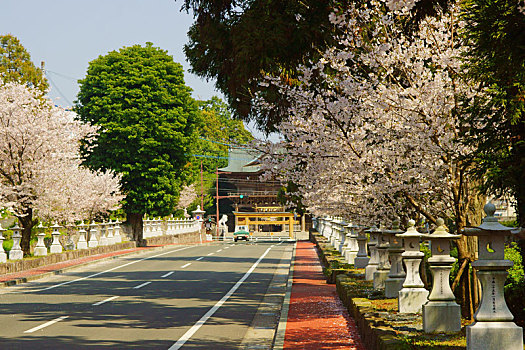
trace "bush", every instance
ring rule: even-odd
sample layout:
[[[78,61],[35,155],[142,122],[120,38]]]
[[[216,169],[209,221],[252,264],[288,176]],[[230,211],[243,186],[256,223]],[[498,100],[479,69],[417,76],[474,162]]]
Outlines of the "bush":
[[[517,243],[513,242],[505,248],[505,259],[513,261],[514,263],[513,267],[509,269],[509,274],[504,288],[506,301],[509,308],[515,318],[514,321],[521,327],[525,326],[525,286],[523,264],[521,253]]]

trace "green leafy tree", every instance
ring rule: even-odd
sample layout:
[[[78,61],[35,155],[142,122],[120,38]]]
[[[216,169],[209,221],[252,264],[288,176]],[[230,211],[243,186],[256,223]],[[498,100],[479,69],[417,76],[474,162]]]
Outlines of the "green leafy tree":
[[[80,89],[75,108],[81,120],[100,127],[99,135],[92,139],[84,139],[81,149],[85,164],[91,168],[100,170],[111,169],[122,175],[121,188],[125,196],[123,206],[135,240],[140,244],[144,243],[142,238],[143,218],[145,213],[157,216],[163,216],[173,213],[183,184],[187,181],[191,171],[189,160],[190,148],[197,119],[197,110],[195,102],[190,95],[191,89],[184,84],[182,66],[174,61],[168,53],[148,42],[145,47],[138,45],[122,48],[118,51],[113,51],[90,62],[86,77],[80,81]]]
[[[195,22],[188,32],[189,42],[185,47],[185,54],[192,67],[191,72],[208,79],[215,79],[217,88],[223,92],[234,112],[235,117],[255,121],[260,129],[268,132],[275,130],[275,125],[288,115],[288,104],[286,100],[273,85],[261,84],[266,74],[277,77],[287,84],[292,85],[297,84],[298,66],[309,64],[316,61],[327,47],[337,44],[336,27],[329,21],[330,14],[336,10],[346,10],[352,2],[344,0],[196,0],[184,0],[183,10],[192,11],[195,17]],[[413,15],[406,24],[408,29],[417,28],[418,20],[448,6],[449,0],[419,0],[412,11]],[[274,107],[270,111],[258,109],[255,100],[259,94]]]
[[[43,93],[47,92],[48,87],[48,83],[43,73],[42,69],[36,67],[31,60],[30,55],[15,36],[9,34],[5,35],[0,35],[0,78],[4,83],[15,82],[26,85],[30,87],[35,88]]]
[[[477,148],[473,155],[479,177],[484,183],[484,190],[501,194],[509,193],[517,199],[518,224],[525,228],[525,55],[525,14],[519,11],[520,2],[512,0],[467,0],[464,4],[464,18],[467,22],[465,36],[467,43],[467,62],[470,76],[479,82],[480,87],[489,90],[489,98],[481,101],[471,101],[472,113],[468,121],[471,127],[465,131],[466,141]],[[521,242],[521,252],[525,251],[525,243]]]
[[[201,162],[203,167],[204,186],[203,191],[205,195],[203,209],[207,211],[207,214],[215,214],[215,201],[216,169],[227,166],[228,162],[228,145],[244,145],[253,140],[252,134],[246,130],[242,121],[233,119],[230,107],[224,101],[219,98],[214,96],[210,100],[204,101],[198,101],[199,115],[198,133],[199,137],[195,144],[193,151],[196,156],[193,162],[195,173],[199,173]],[[200,195],[200,179],[196,179],[196,185],[197,191]],[[221,207],[228,201],[222,199]],[[228,208],[224,208],[221,212],[226,212]],[[226,184],[220,183],[221,189]]]

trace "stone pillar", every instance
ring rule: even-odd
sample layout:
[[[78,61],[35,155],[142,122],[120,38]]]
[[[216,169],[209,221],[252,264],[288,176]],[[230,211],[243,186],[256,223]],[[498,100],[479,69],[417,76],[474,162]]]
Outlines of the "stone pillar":
[[[88,247],[87,240],[86,242],[86,237],[87,231],[84,229],[88,226],[82,222],[78,225],[79,229],[78,231],[79,235],[79,238],[77,242],[77,249],[87,249]]]
[[[14,227],[11,229],[13,232],[12,238],[13,240],[13,244],[12,248],[9,253],[9,259],[12,260],[18,260],[23,259],[23,251],[21,250],[20,243],[22,235],[21,234],[21,229],[18,224],[17,222]]]
[[[346,235],[346,239],[348,243],[347,249],[345,253],[345,257],[346,261],[350,264],[355,264],[355,258],[357,255],[358,250],[357,235],[355,229],[358,227],[354,225],[350,223],[350,224],[346,225],[345,228]]]
[[[472,350],[478,349],[489,350],[523,350],[523,329],[512,322],[514,317],[508,308],[505,300],[503,287],[508,274],[507,269],[512,266],[514,262],[504,259],[504,248],[505,236],[511,235],[511,228],[501,225],[494,215],[496,209],[493,203],[487,203],[484,208],[486,215],[481,225],[475,228],[465,228],[463,234],[468,235],[478,236],[478,243],[479,259],[471,265],[477,269],[477,274],[482,286],[482,292],[481,301],[474,316],[475,322],[466,327],[467,349]]]
[[[426,303],[429,292],[425,288],[420,276],[419,269],[424,253],[420,251],[420,238],[424,236],[415,229],[415,220],[410,220],[406,232],[395,235],[399,238],[403,239],[404,250],[402,257],[406,267],[406,277],[398,294],[398,307],[399,313],[420,313],[422,310],[422,305]]]
[[[461,329],[461,308],[455,301],[455,297],[450,286],[449,278],[452,265],[456,260],[450,256],[450,240],[459,238],[461,235],[453,235],[448,232],[443,219],[440,218],[436,221],[438,226],[433,233],[425,236],[431,241],[431,246],[432,256],[428,260],[433,277],[432,289],[428,298],[428,302],[422,306],[423,316],[423,330],[427,333],[450,332],[459,332]]]
[[[365,269],[365,280],[369,281],[373,281],[373,276],[377,269],[379,261],[379,257],[377,249],[378,239],[379,234],[380,236],[380,230],[376,226],[372,226],[367,230],[364,231],[370,234],[370,239],[368,245],[370,253],[370,259]]]
[[[96,236],[97,230],[97,224],[94,222],[93,222],[89,225],[90,229],[89,231],[90,237],[89,236],[88,246],[89,248],[98,246],[98,241]]]
[[[325,226],[324,231],[326,235],[325,237],[329,240],[327,241],[331,243],[332,231],[332,220],[329,218],[327,218],[325,222]]]
[[[357,230],[358,235],[356,239],[357,239],[358,251],[354,261],[354,265],[356,269],[366,268],[368,264],[370,259],[367,254],[367,237],[363,227],[362,227]]]
[[[59,241],[59,238],[60,234],[59,230],[61,227],[56,223],[51,227],[53,230],[52,235],[53,239],[52,243],[50,247],[50,253],[61,253],[63,250],[63,248]]]
[[[373,275],[373,288],[377,290],[378,289],[385,289],[385,282],[388,276],[390,269],[390,263],[388,257],[388,252],[389,242],[388,237],[383,233],[387,230],[380,226],[379,230],[380,234],[378,237],[377,251],[379,260],[377,268]]]
[[[385,231],[389,240],[388,254],[391,265],[387,279],[385,281],[385,297],[390,298],[397,298],[399,292],[402,288],[406,275],[403,267],[401,254],[404,252],[401,239],[395,236],[403,231],[399,229],[399,222],[393,222],[393,229]]]
[[[317,231],[319,232],[318,229],[318,218],[314,216],[312,218],[312,228]]]

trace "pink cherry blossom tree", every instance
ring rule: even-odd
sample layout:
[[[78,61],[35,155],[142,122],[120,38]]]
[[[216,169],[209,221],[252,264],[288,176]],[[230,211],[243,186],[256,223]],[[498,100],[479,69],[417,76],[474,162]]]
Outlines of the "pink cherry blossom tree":
[[[29,253],[29,246],[31,235],[31,229],[36,222],[34,218],[35,214],[50,218],[68,221],[79,219],[83,216],[92,216],[95,211],[105,211],[115,207],[120,199],[118,181],[111,173],[99,174],[91,172],[79,166],[78,148],[80,139],[96,133],[95,129],[76,120],[73,113],[56,106],[49,100],[43,99],[32,89],[16,83],[9,83],[0,87],[0,206],[10,209],[20,221],[23,228],[21,246],[25,253]]]

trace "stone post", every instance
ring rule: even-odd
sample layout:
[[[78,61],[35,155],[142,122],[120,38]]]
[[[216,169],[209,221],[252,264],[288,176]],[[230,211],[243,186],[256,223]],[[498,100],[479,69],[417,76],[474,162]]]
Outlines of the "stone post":
[[[340,240],[341,232],[343,229],[343,223],[341,219],[339,217],[333,224],[333,248],[340,252],[339,250],[340,244],[341,243]]]
[[[360,227],[357,231],[358,234],[356,240],[357,238],[358,251],[354,261],[354,267],[357,269],[366,268],[370,260],[367,253],[367,237],[365,232],[364,227]]]
[[[431,248],[432,256],[428,260],[433,277],[432,289],[428,298],[428,302],[422,306],[423,316],[423,329],[426,333],[449,332],[459,332],[461,329],[461,308],[455,301],[455,297],[451,288],[449,278],[452,265],[456,260],[450,254],[450,240],[460,238],[460,235],[453,235],[448,232],[443,219],[440,218],[436,221],[438,226],[433,233],[425,236],[431,241]]]
[[[7,262],[7,255],[3,247],[3,243],[5,238],[3,235],[3,232],[7,230],[3,229],[1,225],[0,226],[0,263],[4,263]]]
[[[401,238],[399,238],[395,235],[404,232],[399,229],[399,222],[394,221],[392,230],[388,230],[384,232],[389,239],[388,253],[391,266],[387,279],[385,281],[385,297],[390,298],[397,298],[399,292],[402,288],[406,275],[403,267],[401,255],[404,251]]]
[[[325,237],[329,240],[327,241],[331,243],[332,231],[332,220],[329,216],[325,221],[325,224],[324,231],[326,235]]]
[[[317,231],[319,232],[318,229],[318,218],[314,216],[312,218],[312,228]]]
[[[50,253],[61,253],[63,250],[63,248],[59,241],[59,238],[60,234],[59,230],[61,227],[55,221],[55,224],[51,227],[53,230],[52,235],[53,239],[52,243],[50,247]]]
[[[368,245],[370,253],[370,259],[365,269],[365,280],[372,281],[374,272],[377,271],[379,260],[378,249],[377,251],[378,238],[381,232],[376,226],[373,226],[368,229],[364,231],[369,234],[370,238]]]
[[[378,258],[378,265],[376,270],[373,274],[373,288],[377,290],[378,289],[385,289],[385,282],[389,273],[391,266],[388,257],[388,252],[389,242],[388,237],[384,234],[387,230],[381,226],[378,230],[379,232],[377,248]]]
[[[45,256],[49,253],[48,252],[47,248],[44,243],[44,239],[45,235],[44,230],[45,229],[41,221],[37,227],[37,231],[40,232],[36,235],[38,240],[34,250],[34,256]]]
[[[93,222],[89,225],[90,229],[89,231],[90,237],[89,236],[88,246],[89,248],[98,246],[98,241],[96,235],[97,231],[97,227],[98,225],[94,222]]]
[[[20,243],[22,235],[21,234],[21,229],[18,224],[17,222],[14,227],[11,229],[13,232],[12,238],[13,240],[13,244],[12,248],[9,253],[9,259],[12,260],[18,260],[23,259],[23,251],[21,250]]]
[[[87,240],[86,242],[86,237],[87,231],[84,229],[88,226],[82,222],[78,225],[79,231],[78,229],[79,237],[79,238],[77,242],[77,249],[87,249],[88,247]]]
[[[512,322],[514,317],[508,308],[504,296],[504,284],[508,274],[507,269],[512,266],[514,262],[504,259],[504,250],[505,236],[511,235],[512,229],[500,224],[494,214],[496,209],[493,203],[489,203],[484,206],[486,216],[481,225],[475,228],[465,228],[463,234],[468,235],[478,236],[478,243],[479,259],[471,264],[477,270],[477,274],[482,286],[482,292],[481,301],[474,316],[475,322],[466,327],[467,349],[472,350],[476,349],[491,350],[523,350],[523,329]]]
[[[424,253],[420,251],[420,240],[424,235],[420,233],[415,229],[415,220],[409,220],[406,232],[395,235],[399,238],[403,239],[404,251],[401,255],[406,267],[406,277],[398,294],[398,307],[399,313],[420,313],[422,310],[422,305],[426,303],[429,293],[425,288],[420,276],[419,269]]]

